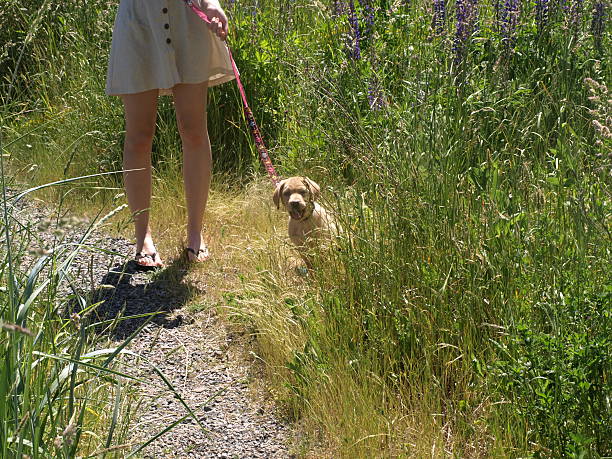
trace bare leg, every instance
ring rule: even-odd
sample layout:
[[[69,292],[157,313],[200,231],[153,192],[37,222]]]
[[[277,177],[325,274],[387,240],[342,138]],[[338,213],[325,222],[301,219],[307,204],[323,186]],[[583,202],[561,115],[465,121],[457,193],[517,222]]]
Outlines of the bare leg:
[[[196,254],[188,253],[189,258],[193,261],[204,261],[208,256],[208,251],[201,235],[203,218],[209,192],[211,177],[212,159],[211,148],[207,128],[207,83],[200,84],[178,84],[173,89],[174,99],[177,121],[183,149],[183,174],[187,211],[187,247],[192,248]]]
[[[153,242],[149,225],[149,211],[151,199],[151,154],[152,142],[155,130],[158,90],[153,90],[135,94],[123,95],[122,98],[124,105],[126,125],[123,159],[124,170],[137,169],[143,169],[138,171],[124,172],[124,185],[129,206],[134,216],[136,244],[136,252],[148,255],[156,254],[156,249]],[[157,254],[154,258],[150,257],[138,257],[138,263],[147,266],[162,266],[162,260]]]

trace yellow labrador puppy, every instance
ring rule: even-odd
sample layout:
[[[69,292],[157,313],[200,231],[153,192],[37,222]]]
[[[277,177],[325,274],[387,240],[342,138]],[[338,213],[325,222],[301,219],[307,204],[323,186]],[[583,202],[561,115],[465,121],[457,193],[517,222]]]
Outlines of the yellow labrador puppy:
[[[320,196],[320,188],[318,184],[306,177],[291,177],[281,181],[277,186],[273,195],[273,201],[279,210],[282,203],[289,215],[288,232],[290,239],[297,248],[308,268],[312,268],[310,250],[318,246],[322,238],[329,239],[336,231],[336,225],[328,212],[315,201]]]

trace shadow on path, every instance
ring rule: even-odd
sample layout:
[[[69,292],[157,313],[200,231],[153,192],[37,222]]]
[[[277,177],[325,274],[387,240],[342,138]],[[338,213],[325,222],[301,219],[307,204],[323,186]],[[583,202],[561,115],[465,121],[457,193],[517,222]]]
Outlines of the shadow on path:
[[[170,265],[159,271],[144,271],[132,261],[111,268],[101,281],[99,286],[93,294],[92,303],[99,303],[92,313],[96,322],[107,321],[104,328],[115,339],[120,340],[126,338],[148,320],[165,328],[172,328],[180,326],[185,321],[185,317],[179,313],[173,314],[174,310],[182,308],[196,292],[195,287],[185,285],[182,281],[187,272],[184,262],[177,260]],[[153,318],[144,317],[126,318],[137,315],[157,313]]]

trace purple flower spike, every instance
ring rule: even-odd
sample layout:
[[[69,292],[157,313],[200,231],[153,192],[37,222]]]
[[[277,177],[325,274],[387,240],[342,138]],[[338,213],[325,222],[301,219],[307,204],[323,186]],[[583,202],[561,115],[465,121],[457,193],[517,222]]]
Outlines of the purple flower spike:
[[[501,30],[501,26],[500,26],[502,10],[501,8],[502,4],[501,0],[494,0],[495,21],[496,29],[499,32]]]
[[[519,8],[518,0],[505,0],[505,3],[500,15],[502,41],[507,51],[513,48],[515,40],[515,34],[518,22]]]
[[[351,27],[352,33],[352,48],[353,48],[350,52],[350,56],[354,59],[360,59],[361,57],[360,41],[361,37],[357,16],[355,10],[355,6],[353,0],[349,0],[348,4],[349,8],[348,20]]]
[[[549,6],[549,0],[536,0],[535,6],[536,18],[536,22],[538,34],[541,34],[545,29],[548,22]]]
[[[371,3],[371,0],[359,0],[359,3],[363,12],[365,19],[365,28],[362,35],[365,37],[369,37],[373,31],[374,23],[374,9]]]
[[[436,35],[442,35],[444,31],[445,20],[446,18],[445,0],[433,0],[433,27]]]
[[[570,0],[559,0],[558,5],[559,6],[561,7],[561,10],[566,17],[569,12],[570,6]]]
[[[604,1],[602,0],[596,0],[594,5],[592,21],[591,26],[591,31],[593,35],[595,46],[597,49],[601,50],[602,44],[602,39],[605,26],[606,16]]]
[[[333,3],[333,10],[332,15],[335,17],[339,17],[345,14],[347,7],[346,3],[342,0],[334,0]]]
[[[569,14],[568,23],[569,27],[573,32],[575,38],[577,38],[580,25],[582,21],[583,0],[572,0],[569,9]]]
[[[453,43],[453,51],[455,64],[458,64],[462,61],[467,51],[469,40],[476,31],[477,25],[477,0],[457,0],[456,5],[456,31]]]
[[[461,61],[463,53],[464,43],[466,36],[466,0],[456,0],[456,31],[455,36],[453,42],[453,53],[455,57],[455,64]]]

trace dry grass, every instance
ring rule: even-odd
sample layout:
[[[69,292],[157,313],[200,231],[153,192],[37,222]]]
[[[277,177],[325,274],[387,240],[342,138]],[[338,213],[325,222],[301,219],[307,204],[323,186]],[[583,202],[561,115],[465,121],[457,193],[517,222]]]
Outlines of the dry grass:
[[[457,435],[448,419],[453,419],[456,415],[438,406],[442,395],[433,389],[423,389],[423,384],[415,380],[391,389],[376,375],[381,373],[375,361],[353,362],[341,350],[326,354],[337,347],[337,335],[350,336],[351,331],[335,329],[324,308],[320,283],[311,277],[296,273],[297,254],[288,240],[286,214],[275,209],[271,201],[272,187],[264,177],[237,191],[213,185],[206,213],[204,234],[213,256],[207,263],[190,266],[188,274],[180,280],[192,287],[195,293],[187,307],[193,310],[214,308],[224,319],[226,326],[241,334],[256,336],[256,340],[243,341],[246,352],[263,364],[254,369],[261,377],[252,382],[264,386],[284,410],[288,418],[296,422],[296,430],[306,434],[296,445],[298,455],[306,457],[445,457],[457,452],[470,457],[483,457],[490,453],[491,442],[484,417],[485,407],[479,407],[473,418],[475,428],[471,436]],[[185,212],[181,178],[177,176],[155,181],[151,223],[158,248],[167,263],[181,257],[185,241]],[[307,365],[297,371],[289,366],[303,350],[314,334],[326,360],[323,367]],[[132,228],[127,210],[115,218],[115,232],[132,239]],[[70,199],[72,213],[93,213],[100,206],[86,200]],[[334,263],[321,266],[331,279],[339,276]],[[307,387],[297,385],[296,376],[302,370],[309,383]],[[456,445],[457,441],[469,443]]]
[[[299,454],[308,457],[444,457],[454,450],[454,437],[442,414],[432,415],[437,398],[434,394],[395,394],[375,377],[376,371],[356,369],[341,354],[334,356],[329,371],[307,376],[320,381],[298,397],[286,381],[294,381],[295,376],[287,364],[307,343],[309,330],[319,329],[331,335],[327,338],[318,336],[332,348],[334,341],[333,331],[324,325],[326,319],[325,312],[317,305],[318,287],[313,280],[298,274],[295,269],[297,256],[286,235],[286,215],[273,207],[271,200],[272,189],[265,177],[238,191],[213,188],[206,213],[204,233],[212,255],[210,262],[191,266],[185,280],[199,292],[188,306],[193,309],[214,308],[224,316],[227,325],[242,333],[255,334],[257,339],[247,351],[262,363],[260,369],[268,391],[284,409],[287,416],[297,422],[296,428],[308,434],[297,447]],[[184,244],[185,216],[181,184],[179,177],[175,182],[167,180],[157,183],[152,209],[152,225],[159,249],[168,263],[181,255]],[[310,308],[310,326],[305,328],[294,308]],[[482,444],[487,432],[476,432],[474,445]],[[406,400],[421,400],[421,406],[406,406]],[[473,458],[480,456],[476,447],[471,449]],[[123,234],[132,230],[128,225]]]
[[[205,217],[204,237],[211,252],[211,260],[201,265],[191,265],[188,280],[200,286],[205,293],[205,301],[209,303],[219,302],[228,293],[239,287],[240,283],[261,270],[260,254],[276,236],[283,223],[280,215],[276,212],[271,203],[271,188],[268,182],[258,181],[239,191],[212,190],[210,196]],[[164,182],[160,181],[152,205],[152,227],[159,250],[167,261],[181,257],[185,246],[185,231],[186,215],[181,183]]]

